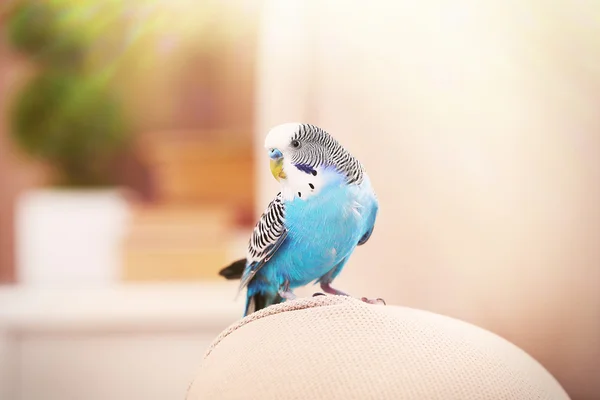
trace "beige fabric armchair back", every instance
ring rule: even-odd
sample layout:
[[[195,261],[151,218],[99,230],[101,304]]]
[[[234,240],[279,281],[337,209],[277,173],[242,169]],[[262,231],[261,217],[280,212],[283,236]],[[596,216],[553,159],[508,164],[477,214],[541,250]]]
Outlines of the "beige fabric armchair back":
[[[394,306],[370,305],[349,297],[337,296],[319,296],[289,302],[264,309],[241,320],[221,334],[206,353],[196,378],[188,392],[188,400],[213,399],[416,399],[467,399],[563,400],[569,398],[557,382],[540,364],[519,348],[492,333],[462,321],[420,310]]]

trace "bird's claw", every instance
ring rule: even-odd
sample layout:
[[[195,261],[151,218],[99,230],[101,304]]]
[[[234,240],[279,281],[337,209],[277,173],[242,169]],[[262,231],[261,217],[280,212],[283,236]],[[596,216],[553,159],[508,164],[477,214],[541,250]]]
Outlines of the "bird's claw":
[[[278,293],[283,299],[290,300],[295,300],[297,296],[290,290],[289,285],[289,281],[285,281],[284,283],[279,290]]]
[[[381,298],[373,299],[369,299],[365,297],[362,297],[361,300],[366,303],[369,304],[379,304],[386,305],[386,304],[385,300]]]
[[[384,299],[380,298],[373,299],[369,299],[365,297],[362,297],[361,300],[362,301],[368,304],[381,305],[387,305]],[[312,297],[322,296],[326,296],[327,294],[319,292],[317,292],[312,295]]]

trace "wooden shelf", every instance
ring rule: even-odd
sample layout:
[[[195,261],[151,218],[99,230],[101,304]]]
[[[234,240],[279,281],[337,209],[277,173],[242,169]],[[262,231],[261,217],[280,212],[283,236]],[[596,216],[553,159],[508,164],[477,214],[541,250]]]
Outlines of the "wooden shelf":
[[[180,281],[213,280],[219,279],[218,270],[230,262],[229,255],[235,229],[232,212],[227,207],[217,208],[213,207],[179,208],[171,206],[167,207],[148,207],[135,211],[130,230],[124,245],[124,255],[122,277],[123,281]]]
[[[228,135],[219,131],[219,139],[191,139],[155,138],[146,146],[146,158],[155,179],[159,200],[167,204],[215,204],[228,205],[235,208],[252,210],[254,202],[254,168],[253,145],[249,140],[239,141],[239,135]]]

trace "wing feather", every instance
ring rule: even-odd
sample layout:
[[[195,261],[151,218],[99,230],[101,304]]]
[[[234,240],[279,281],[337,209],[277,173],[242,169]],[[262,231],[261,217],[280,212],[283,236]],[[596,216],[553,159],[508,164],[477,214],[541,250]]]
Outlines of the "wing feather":
[[[361,238],[357,244],[357,246],[361,246],[368,242],[372,234],[374,229],[379,207],[376,199],[374,205],[370,217],[369,215],[368,229]]]
[[[280,192],[268,206],[257,223],[250,238],[247,252],[246,265],[240,284],[239,290],[244,289],[266,262],[270,260],[285,240],[288,232],[285,223],[285,208],[281,194]]]

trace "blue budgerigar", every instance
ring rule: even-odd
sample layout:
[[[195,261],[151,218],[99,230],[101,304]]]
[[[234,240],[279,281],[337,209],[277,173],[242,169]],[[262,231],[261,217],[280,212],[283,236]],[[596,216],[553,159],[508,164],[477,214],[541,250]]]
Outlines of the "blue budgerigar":
[[[330,134],[311,124],[288,123],[274,127],[266,136],[265,145],[270,161],[271,173],[280,182],[281,190],[268,206],[255,227],[249,242],[246,258],[235,262],[219,273],[229,279],[241,279],[240,290],[247,288],[247,299],[244,315],[286,300],[295,298],[292,289],[318,281],[322,290],[328,294],[347,295],[331,286],[332,282],[341,271],[356,247],[366,243],[372,234],[378,210],[378,202],[369,178],[361,163],[346,150]],[[378,301],[363,299],[373,304]]]

